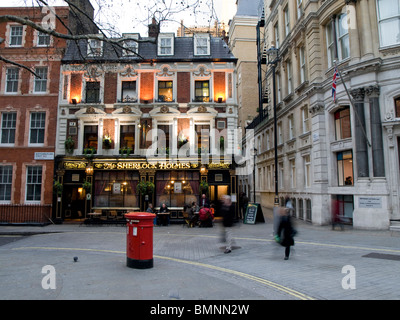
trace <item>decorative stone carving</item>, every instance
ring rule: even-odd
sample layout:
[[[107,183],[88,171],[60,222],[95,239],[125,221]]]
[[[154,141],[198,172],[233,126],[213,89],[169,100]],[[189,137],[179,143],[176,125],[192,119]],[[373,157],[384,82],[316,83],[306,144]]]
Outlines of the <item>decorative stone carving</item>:
[[[359,88],[351,90],[350,94],[352,95],[353,99],[357,102],[362,102],[364,100],[365,94],[365,89],[363,88]]]
[[[123,77],[136,77],[138,74],[133,67],[129,65],[126,69],[119,73]]]
[[[379,96],[380,94],[380,87],[377,85],[373,85],[375,86],[370,86],[365,88],[365,92],[367,96]]]
[[[160,112],[164,114],[169,112],[169,107],[165,105],[163,105],[162,107],[161,105]]]
[[[92,107],[87,107],[86,112],[86,114],[96,114],[95,108],[91,106]]]
[[[206,113],[207,112],[207,108],[204,106],[199,106],[197,111],[200,113]]]
[[[156,76],[162,77],[166,77],[173,76],[174,74],[174,72],[170,70],[169,66],[164,66],[160,72],[156,74],[158,75]]]
[[[196,76],[201,77],[209,76],[211,73],[212,72],[208,70],[204,67],[206,66],[200,66],[198,70],[199,71],[195,71],[192,73]]]

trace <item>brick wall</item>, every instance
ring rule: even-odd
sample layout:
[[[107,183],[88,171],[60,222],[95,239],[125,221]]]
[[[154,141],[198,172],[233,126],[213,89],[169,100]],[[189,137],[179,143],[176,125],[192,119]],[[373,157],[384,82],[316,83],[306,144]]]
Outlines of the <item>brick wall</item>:
[[[154,74],[152,73],[143,73],[139,76],[141,77],[140,94],[140,101],[141,103],[145,103],[145,101],[152,102],[154,98]]]
[[[177,75],[177,102],[180,103],[189,103],[190,101],[190,85],[191,87],[190,78],[190,73],[188,72],[178,72]]]

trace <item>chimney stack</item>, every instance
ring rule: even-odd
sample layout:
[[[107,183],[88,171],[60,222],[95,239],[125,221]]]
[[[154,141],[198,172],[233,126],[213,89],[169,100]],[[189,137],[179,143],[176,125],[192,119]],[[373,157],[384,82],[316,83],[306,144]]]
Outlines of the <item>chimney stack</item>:
[[[152,19],[152,23],[148,25],[148,36],[150,37],[157,38],[160,31],[160,29],[159,25],[154,17]]]

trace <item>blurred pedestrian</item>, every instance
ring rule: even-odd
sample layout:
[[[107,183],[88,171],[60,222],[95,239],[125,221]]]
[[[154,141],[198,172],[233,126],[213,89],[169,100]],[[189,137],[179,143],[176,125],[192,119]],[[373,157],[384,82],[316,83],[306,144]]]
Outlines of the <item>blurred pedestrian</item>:
[[[222,205],[220,210],[223,218],[223,224],[224,230],[223,230],[225,242],[226,242],[226,248],[224,252],[225,253],[230,253],[232,249],[233,240],[232,233],[232,229],[234,221],[235,213],[234,207],[231,201],[231,200],[230,196],[226,195],[225,194],[222,198]]]
[[[285,247],[285,256],[284,260],[288,260],[289,259],[290,251],[290,247],[295,245],[294,244],[294,237],[296,233],[296,231],[293,227],[291,222],[290,211],[285,207],[281,207],[280,210],[280,219],[278,228],[277,233],[275,236],[275,240],[283,246]]]

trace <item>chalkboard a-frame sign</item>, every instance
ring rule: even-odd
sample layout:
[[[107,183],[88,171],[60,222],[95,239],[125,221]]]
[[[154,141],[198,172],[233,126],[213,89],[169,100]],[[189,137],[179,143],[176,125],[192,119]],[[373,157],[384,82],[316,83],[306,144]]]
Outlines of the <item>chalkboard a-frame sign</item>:
[[[244,221],[245,224],[254,224],[257,222],[265,222],[261,206],[257,203],[249,203],[246,210]]]

